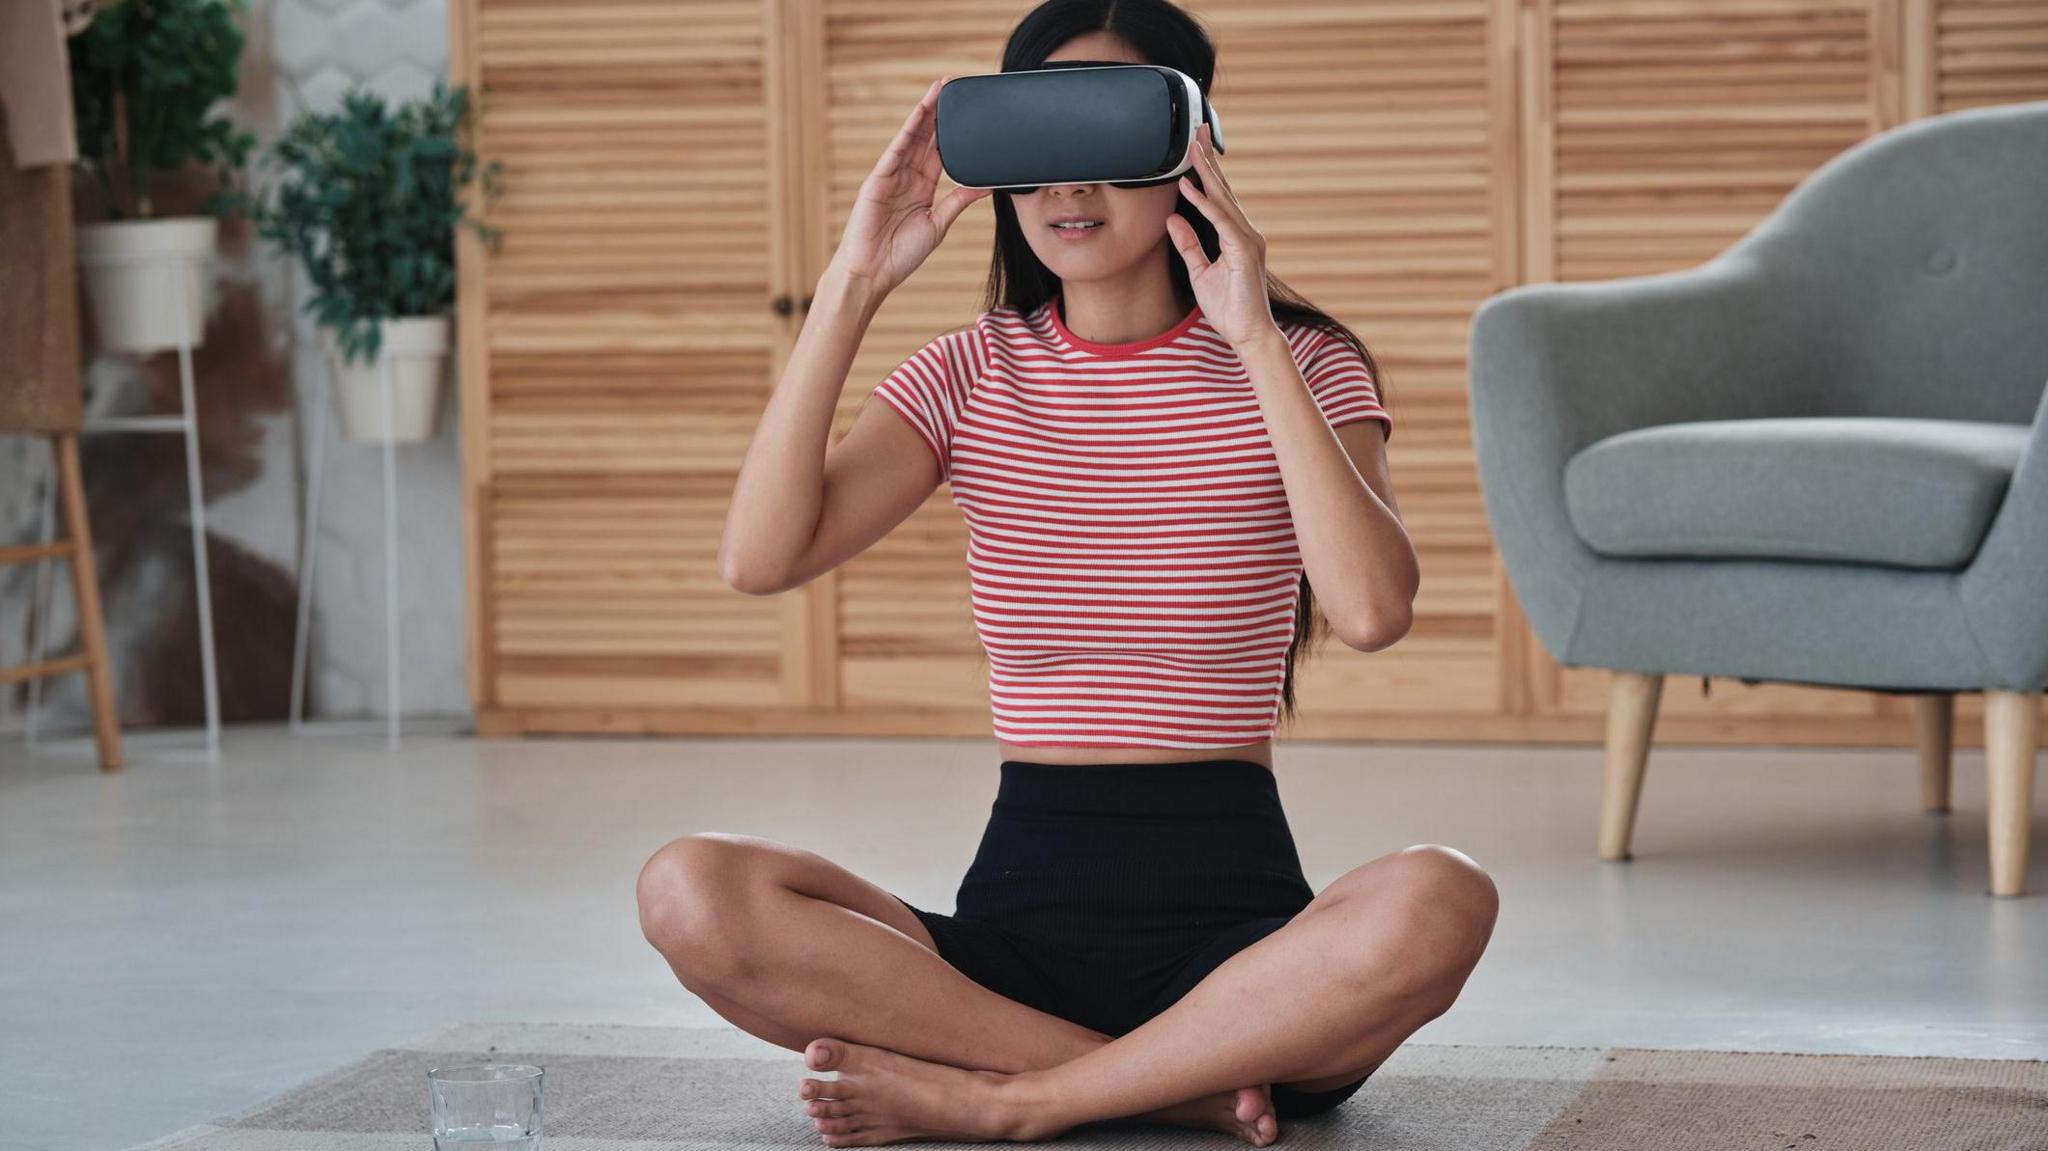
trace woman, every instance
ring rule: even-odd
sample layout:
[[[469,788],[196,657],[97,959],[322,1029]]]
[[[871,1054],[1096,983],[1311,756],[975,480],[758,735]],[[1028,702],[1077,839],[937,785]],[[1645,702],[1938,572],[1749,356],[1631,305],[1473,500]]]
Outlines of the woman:
[[[1414,1030],[1449,1008],[1489,940],[1498,901],[1490,877],[1458,851],[1422,844],[1363,863],[1316,893],[1306,883],[1274,782],[1270,736],[1319,597],[1348,646],[1373,652],[1406,632],[1419,572],[1390,490],[1374,367],[1354,335],[1267,275],[1263,243],[1201,134],[1187,176],[1146,187],[1070,184],[996,193],[997,241],[987,309],[970,327],[938,336],[889,375],[839,444],[827,445],[837,395],[871,316],[986,190],[955,188],[935,205],[934,83],[868,176],[739,474],[720,552],[726,581],[756,595],[796,588],[859,553],[920,507],[942,479],[967,518],[975,621],[987,653],[1001,764],[997,799],[951,916],[920,909],[813,853],[755,837],[708,833],[676,839],[650,858],[638,882],[642,928],[684,985],[739,1028],[796,1051],[833,1080],[804,1078],[797,1095],[828,1147],[927,1139],[1033,1141],[1113,1117],[1212,1128],[1265,1147],[1282,1119],[1335,1108]],[[1022,19],[1003,54],[1005,72],[1067,60],[1169,64],[1210,88],[1215,56],[1199,24],[1165,0],[1050,0]]]

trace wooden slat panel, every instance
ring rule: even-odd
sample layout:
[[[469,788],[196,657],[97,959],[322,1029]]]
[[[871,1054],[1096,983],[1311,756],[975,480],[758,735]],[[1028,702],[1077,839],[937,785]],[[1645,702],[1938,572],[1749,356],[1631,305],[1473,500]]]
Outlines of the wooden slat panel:
[[[1434,692],[1452,709],[1494,706],[1492,552],[1471,458],[1463,363],[1469,312],[1506,279],[1496,254],[1485,0],[1431,3],[1279,4],[1225,0],[1189,5],[1221,45],[1213,97],[1230,128],[1232,183],[1268,239],[1271,267],[1288,283],[1356,329],[1382,364],[1387,402],[1401,428],[1389,449],[1402,511],[1425,568],[1416,628],[1397,649],[1367,657],[1330,640],[1310,662],[1387,665],[1376,674],[1414,688],[1405,696],[1379,691],[1349,667],[1318,682],[1355,685],[1320,706],[1370,710],[1412,705]],[[878,5],[827,2],[832,235],[838,236],[859,184],[917,96],[939,74],[995,70],[1003,37],[1027,6],[960,1]],[[885,703],[928,699],[928,667],[952,666],[963,683],[985,673],[968,608],[963,525],[944,488],[906,526],[842,569],[841,632],[850,680],[857,659],[861,698]],[[992,209],[976,204],[955,226],[942,249],[884,306],[856,360],[841,415],[847,423],[876,381],[932,335],[970,320],[980,310],[991,252]]]
[[[1709,5],[1598,0],[1556,0],[1553,56],[1556,121],[1555,180],[1555,279],[1600,279],[1686,267],[1710,259],[1753,226],[1809,171],[1868,134],[1871,114],[1869,0],[1749,0]]]
[[[1871,6],[1868,0],[1754,0],[1706,5],[1618,0],[1553,0],[1549,57],[1555,113],[1548,216],[1550,277],[1561,280],[1603,279],[1689,267],[1714,257],[1761,220],[1806,173],[1868,134],[1874,122]],[[1870,695],[1721,680],[1703,697],[1700,678],[1673,676],[1666,685],[1660,710],[1664,716],[1869,718],[1875,705]],[[1600,669],[1560,668],[1545,657],[1535,669],[1545,712],[1597,716],[1606,712],[1612,675]]]
[[[1943,0],[1936,8],[1933,88],[1939,111],[1952,111],[1976,106],[2048,99],[2048,4],[2038,0]]]
[[[503,706],[669,706],[782,702],[783,604],[732,592],[719,577],[715,555],[734,475],[770,384],[769,367],[784,333],[769,306],[772,275],[767,0],[645,0],[587,3],[561,1],[481,4],[474,17],[473,49],[486,100],[482,151],[503,165],[505,192],[490,216],[506,240],[489,262],[486,411],[464,413],[487,441],[490,516],[484,554],[494,701]]]
[[[1910,113],[1920,90],[1932,89],[1944,109],[2048,94],[2048,3],[2032,0],[1757,0],[1706,5],[1651,0],[1553,0],[1555,139],[1549,225],[1557,236],[1549,255],[1558,279],[1598,279],[1684,268],[1715,256],[1761,220],[1814,168],[1897,118],[1902,100]],[[1878,716],[1909,718],[1906,701],[1886,695],[1717,678],[1704,695],[1701,676],[1673,676],[1665,686],[1660,713],[1675,722],[1694,717],[1741,725],[1806,718],[1840,724],[1843,731]],[[1559,669],[1549,663],[1555,713],[1594,716],[1606,711],[1611,676],[1595,669]],[[1907,75],[1899,93],[1890,74],[1899,61],[1937,71],[1933,77]],[[1965,696],[1958,716],[1981,717],[1981,701]]]
[[[1798,177],[1789,169],[1803,158],[1809,166],[1859,135],[1863,70],[1851,81],[1843,44],[1854,47],[1865,30],[1862,14],[1839,5],[1817,25],[1800,4],[1689,6],[1547,0],[1542,62],[1547,81],[1549,149],[1541,156],[1543,197],[1531,206],[1543,216],[1542,280],[1599,279],[1691,266],[1713,256],[1762,217]],[[1607,707],[1608,672],[1557,666],[1545,652],[1537,659],[1535,696],[1543,713],[1601,715]],[[1747,86],[1744,64],[1776,69],[1778,79],[1816,36],[1827,87],[1816,111],[1812,86],[1792,100],[1774,85]],[[1756,147],[1762,131],[1773,132],[1778,154]],[[1676,709],[1687,690],[1666,690],[1666,707]]]
[[[780,703],[780,606],[774,599],[743,596],[727,588],[717,573],[716,550],[731,485],[728,476],[709,472],[666,475],[655,481],[620,480],[601,475],[503,481],[494,492],[492,546],[492,629],[498,645],[500,701],[506,705]]]
[[[837,608],[842,704],[848,710],[893,706],[987,712],[987,666],[972,624],[965,565],[966,527],[943,484],[923,508],[837,572]],[[817,161],[825,167],[812,208],[828,241],[812,253],[819,273],[835,248],[858,189],[916,101],[939,75],[997,71],[1004,36],[1032,4],[1005,0],[913,0],[885,3],[821,0],[822,100]],[[969,322],[979,312],[993,239],[993,208],[983,200],[956,220],[942,246],[880,308],[852,364],[837,414],[835,436],[844,433],[877,381],[934,335]]]
[[[1236,2],[1195,5],[1220,47],[1215,97],[1231,133],[1230,178],[1267,239],[1273,272],[1357,331],[1381,364],[1383,397],[1400,428],[1387,448],[1403,520],[1417,549],[1423,575],[1413,629],[1394,649],[1365,655],[1327,638],[1296,668],[1300,715],[1491,712],[1496,706],[1493,556],[1472,458],[1464,362],[1470,314],[1480,301],[1508,281],[1495,198],[1511,154],[1497,152],[1488,39],[1495,6],[1480,0],[1419,4],[1378,1],[1343,5]]]
[[[985,736],[988,686],[967,596],[964,526],[944,491],[868,553],[798,592],[762,600],[730,592],[716,575],[715,552],[735,470],[798,323],[766,307],[777,292],[806,293],[832,253],[856,189],[913,102],[937,75],[991,70],[1026,0],[456,0],[452,71],[484,86],[483,148],[506,165],[505,251],[485,262],[463,242],[463,459],[469,496],[476,695],[489,730],[925,732]],[[1399,497],[1425,569],[1414,630],[1395,649],[1364,656],[1327,637],[1297,672],[1302,721],[1283,733],[1308,738],[1597,740],[1608,694],[1605,672],[1556,668],[1527,632],[1498,569],[1473,470],[1463,360],[1471,309],[1508,283],[1631,275],[1699,264],[1735,241],[1814,168],[1867,134],[1906,118],[1988,103],[2048,98],[2048,0],[1363,0],[1356,2],[1193,2],[1221,50],[1215,97],[1231,127],[1231,178],[1270,241],[1274,271],[1358,330],[1384,366],[1386,399],[1402,429],[1389,448]],[[1907,700],[1793,686],[1672,677],[1659,742],[1905,742]],[[875,318],[834,417],[841,435],[877,379],[927,339],[976,315],[990,260],[990,207],[972,206],[939,251]],[[1957,745],[1977,746],[1981,701],[1959,700]]]

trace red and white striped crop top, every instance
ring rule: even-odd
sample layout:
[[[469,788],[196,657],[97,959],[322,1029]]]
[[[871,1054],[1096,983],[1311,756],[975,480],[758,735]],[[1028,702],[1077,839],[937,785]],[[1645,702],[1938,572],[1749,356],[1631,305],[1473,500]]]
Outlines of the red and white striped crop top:
[[[981,314],[971,326],[940,335],[899,365],[873,390],[928,441],[968,527],[968,562],[973,619],[988,657],[994,732],[1001,741],[1034,746],[1203,748],[1247,744],[1267,738],[1276,727],[1303,566],[1278,465],[1248,373],[1232,347],[1196,308],[1170,330],[1145,341],[1103,345],[1073,335],[1051,300],[1025,315],[1009,304]],[[1312,396],[1332,426],[1373,418],[1393,430],[1363,358],[1344,340],[1314,327],[1281,325]]]

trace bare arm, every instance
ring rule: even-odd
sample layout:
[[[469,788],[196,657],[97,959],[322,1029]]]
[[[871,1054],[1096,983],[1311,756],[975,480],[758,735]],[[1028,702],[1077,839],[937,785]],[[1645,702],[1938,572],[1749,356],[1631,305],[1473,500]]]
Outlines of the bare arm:
[[[821,282],[782,381],[771,395],[745,457],[728,512],[720,553],[721,576],[737,591],[765,596],[801,586],[862,552],[922,506],[942,479],[935,458],[911,426],[881,403],[865,405],[840,443],[826,447],[835,407],[853,357],[873,313],[864,290],[828,275]]]
[[[1199,172],[1200,187],[1187,175],[1179,181],[1183,194],[1215,227],[1220,254],[1210,259],[1191,224],[1177,215],[1168,217],[1167,230],[1186,267],[1196,299],[1246,367],[1276,455],[1307,578],[1335,631],[1354,649],[1374,652],[1394,643],[1410,629],[1420,576],[1418,558],[1394,504],[1383,456],[1388,424],[1377,433],[1335,427],[1319,396],[1330,391],[1337,418],[1377,412],[1378,404],[1346,403],[1336,387],[1371,389],[1362,355],[1350,368],[1321,358],[1345,343],[1328,334],[1312,357],[1318,367],[1296,363],[1287,337],[1272,315],[1266,267],[1266,238],[1252,223],[1216,160],[1205,124],[1189,144],[1188,158]],[[1310,384],[1304,370],[1318,378]]]
[[[1420,577],[1417,554],[1395,507],[1385,458],[1384,431],[1378,421],[1359,421],[1334,429],[1321,412],[1278,329],[1242,352],[1277,454],[1307,576],[1334,629],[1349,647],[1370,653],[1392,645],[1409,630]]]
[[[771,393],[737,476],[720,543],[719,572],[728,585],[747,594],[766,595],[800,586],[865,549],[920,507],[941,480],[938,465],[915,431],[895,414],[872,415],[866,406],[839,445],[829,445],[834,412],[859,345],[886,296],[928,257],[966,206],[989,192],[955,187],[936,207],[932,201],[941,169],[935,147],[935,103],[942,80],[931,84],[862,185],[837,251],[821,278],[781,379]]]

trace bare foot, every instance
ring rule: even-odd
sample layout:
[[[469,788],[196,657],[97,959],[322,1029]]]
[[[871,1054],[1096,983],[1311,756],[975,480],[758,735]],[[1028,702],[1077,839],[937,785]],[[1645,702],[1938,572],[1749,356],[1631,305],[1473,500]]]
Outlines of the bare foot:
[[[804,1079],[797,1090],[827,1147],[858,1146],[925,1140],[978,1141],[1039,1140],[1058,1134],[1035,1122],[1027,1126],[996,1104],[995,1090],[1008,1074],[958,1068],[835,1038],[819,1038],[805,1048],[806,1065],[816,1071],[837,1071],[837,1080]],[[1278,1139],[1278,1124],[1267,1085],[1220,1092],[1135,1116],[1135,1120],[1220,1131],[1260,1148]]]
[[[1133,1117],[1139,1121],[1215,1130],[1237,1137],[1255,1147],[1265,1147],[1278,1138],[1278,1121],[1271,1103],[1269,1086],[1261,1085],[1216,1093],[1210,1096],[1177,1104]]]
[[[998,1105],[997,1090],[1007,1073],[953,1067],[835,1038],[818,1038],[805,1047],[805,1064],[815,1071],[837,1071],[837,1080],[802,1079],[797,1090],[827,1147],[863,1146],[921,1140],[974,1142],[1010,1140],[1018,1134],[1016,1119]]]

